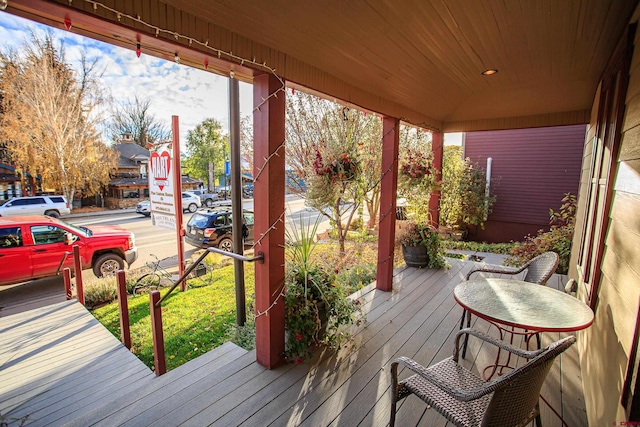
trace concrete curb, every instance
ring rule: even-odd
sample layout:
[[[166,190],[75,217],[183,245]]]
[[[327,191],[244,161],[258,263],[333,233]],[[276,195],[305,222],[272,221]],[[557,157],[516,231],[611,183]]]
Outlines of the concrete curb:
[[[126,213],[134,213],[136,212],[135,208],[128,208],[124,209],[117,209],[112,210],[98,211],[83,213],[71,214],[60,217],[63,220],[68,219],[90,217],[109,216],[121,214]]]

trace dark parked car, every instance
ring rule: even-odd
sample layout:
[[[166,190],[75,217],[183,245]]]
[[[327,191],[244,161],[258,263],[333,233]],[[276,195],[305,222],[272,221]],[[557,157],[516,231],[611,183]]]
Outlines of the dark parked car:
[[[193,215],[189,221],[186,228],[186,241],[191,245],[201,248],[216,247],[223,250],[232,251],[232,213],[231,209],[223,208],[200,210]],[[243,233],[245,244],[252,244],[254,236],[253,232],[254,220],[254,214],[250,211],[244,210],[243,213],[244,218]]]

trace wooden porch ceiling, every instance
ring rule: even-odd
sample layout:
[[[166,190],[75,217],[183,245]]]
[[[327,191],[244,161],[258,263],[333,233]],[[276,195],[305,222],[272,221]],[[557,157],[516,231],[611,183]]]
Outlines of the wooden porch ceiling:
[[[638,0],[488,0],[484,1],[458,0],[329,1],[311,2],[232,0],[209,1],[205,0],[74,0],[10,0],[7,11],[63,27],[63,17],[50,12],[54,5],[101,19],[112,26],[75,25],[72,30],[134,49],[136,36],[144,47],[160,49],[155,55],[168,57],[173,54],[167,43],[175,44],[182,58],[192,57],[194,65],[201,66],[203,49],[189,44],[187,39],[170,37],[121,16],[127,14],[154,26],[209,43],[223,51],[268,65],[290,83],[343,100],[349,104],[446,132],[587,123],[598,82],[608,58],[638,4]],[[250,80],[253,71],[237,67],[238,72]],[[481,75],[482,71],[494,68],[500,72],[490,77]],[[216,72],[229,72],[223,67],[213,67]],[[121,12],[120,21],[112,10]]]

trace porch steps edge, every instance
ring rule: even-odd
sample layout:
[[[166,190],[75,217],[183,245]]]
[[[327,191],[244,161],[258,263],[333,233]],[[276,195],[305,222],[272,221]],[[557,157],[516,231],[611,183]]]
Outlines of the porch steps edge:
[[[110,425],[118,425],[134,417],[138,412],[142,412],[171,396],[184,392],[186,388],[201,378],[210,377],[211,383],[222,381],[236,368],[232,367],[242,358],[248,354],[246,350],[230,342],[226,343],[196,358],[161,376],[153,378],[148,382],[135,389],[123,394],[111,401],[105,401],[86,412],[81,416],[74,419],[65,420],[65,426],[87,426],[99,424]]]

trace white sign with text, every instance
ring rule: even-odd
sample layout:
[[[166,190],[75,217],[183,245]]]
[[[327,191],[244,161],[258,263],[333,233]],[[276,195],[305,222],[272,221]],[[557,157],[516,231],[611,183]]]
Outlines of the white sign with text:
[[[167,143],[154,146],[151,150],[149,166],[149,181],[150,205],[153,224],[161,227],[175,229],[176,225],[174,195],[173,174],[176,172],[172,170],[172,144]]]

